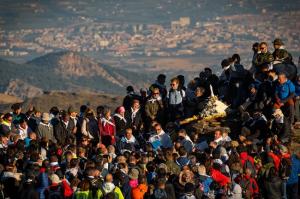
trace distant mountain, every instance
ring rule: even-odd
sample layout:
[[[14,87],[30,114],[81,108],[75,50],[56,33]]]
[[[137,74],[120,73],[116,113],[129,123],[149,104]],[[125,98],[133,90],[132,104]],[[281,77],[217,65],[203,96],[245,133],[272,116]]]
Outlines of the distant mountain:
[[[146,74],[141,74],[120,69],[113,68],[99,63],[90,58],[74,52],[66,52],[50,53],[38,58],[24,64],[17,64],[4,60],[0,60],[0,92],[4,92],[15,95],[21,98],[24,98],[24,96],[33,97],[28,91],[40,93],[39,89],[46,91],[59,90],[63,90],[71,92],[86,91],[92,91],[119,94],[124,93],[127,85],[137,85],[138,88],[146,86],[149,78]],[[16,89],[20,87],[15,85],[27,84],[27,86],[23,86],[23,89]]]

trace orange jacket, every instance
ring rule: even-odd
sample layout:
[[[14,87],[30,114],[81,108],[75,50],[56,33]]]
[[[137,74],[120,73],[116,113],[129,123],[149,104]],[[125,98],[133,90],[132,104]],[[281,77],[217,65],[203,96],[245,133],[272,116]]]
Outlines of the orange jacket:
[[[144,184],[139,184],[138,186],[132,189],[131,194],[131,199],[143,199],[146,192],[147,192],[148,188],[148,186]]]

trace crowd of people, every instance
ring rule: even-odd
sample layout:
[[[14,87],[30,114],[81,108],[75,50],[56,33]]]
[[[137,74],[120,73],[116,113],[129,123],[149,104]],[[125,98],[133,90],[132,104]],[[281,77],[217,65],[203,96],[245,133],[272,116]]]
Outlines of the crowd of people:
[[[206,68],[185,86],[185,76],[179,75],[171,79],[169,88],[165,85],[167,77],[163,74],[158,75],[156,81],[147,89],[142,88],[138,93],[134,91],[139,85],[127,86],[127,93],[122,104],[114,110],[104,105],[99,105],[95,111],[87,105],[83,105],[77,109],[71,106],[66,111],[54,106],[47,112],[41,112],[37,107],[31,106],[25,111],[21,104],[13,104],[10,112],[1,114],[0,133],[0,198],[20,199],[109,199],[196,199],[209,198],[252,199],[256,198],[273,199],[295,199],[300,197],[298,192],[300,167],[300,147],[292,147],[292,136],[300,121],[300,79],[290,53],[284,49],[283,42],[276,38],[273,43],[275,51],[271,54],[265,41],[253,45],[253,57],[252,66],[248,71],[241,63],[240,56],[235,54],[221,62],[222,72],[220,76],[215,75],[210,68]],[[191,128],[193,124],[204,121],[196,121],[180,126],[180,121],[202,112],[209,101],[212,93],[229,106],[227,116],[221,120],[219,127],[211,128],[213,132],[208,132],[201,128]]]

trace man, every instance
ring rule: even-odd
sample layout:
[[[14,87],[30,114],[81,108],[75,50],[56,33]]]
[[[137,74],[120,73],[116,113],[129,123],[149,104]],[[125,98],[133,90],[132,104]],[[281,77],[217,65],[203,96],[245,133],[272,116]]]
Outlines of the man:
[[[160,124],[156,124],[154,127],[155,129],[155,133],[154,135],[150,137],[149,141],[152,145],[155,150],[159,148],[171,148],[173,145],[171,139],[169,135],[165,133]]]
[[[256,72],[255,61],[258,54],[259,48],[259,44],[260,43],[256,42],[252,45],[253,54],[252,61],[252,65],[249,71],[250,71],[251,74],[254,74]]]
[[[22,112],[22,107],[20,103],[15,103],[17,104],[14,104],[11,106],[13,118],[13,124],[17,126],[19,123],[21,119],[25,120],[27,119],[25,114],[23,113]]]
[[[260,70],[260,66],[265,63],[270,63],[274,60],[273,56],[268,50],[268,46],[266,42],[261,42],[259,46],[259,50],[255,60],[254,59],[254,64],[256,68],[256,69]]]
[[[137,150],[139,148],[139,144],[135,137],[133,135],[132,130],[131,128],[127,128],[125,131],[125,135],[120,139],[119,144],[119,148],[118,146],[119,151],[123,154],[126,151],[132,152]]]
[[[283,109],[283,112],[286,117],[288,117],[290,124],[293,124],[294,120],[294,101],[293,99],[295,95],[295,87],[293,83],[289,80],[287,78],[285,74],[284,73],[280,73],[278,76],[278,81],[275,87],[275,101],[274,108],[279,109]]]
[[[151,85],[149,89],[151,92],[152,93],[154,88],[158,88],[159,90],[160,96],[161,94],[162,99],[166,99],[165,98],[167,94],[167,90],[165,85],[166,75],[162,74],[159,74],[157,78],[157,79],[154,84]]]
[[[167,103],[168,107],[169,119],[171,121],[175,121],[175,120],[183,117],[184,111],[184,105],[183,105],[185,98],[185,92],[183,89],[179,88],[179,79],[177,78],[173,78],[170,82],[171,89],[169,91],[167,95]]]
[[[123,100],[123,105],[125,109],[125,110],[129,110],[132,104],[132,101],[135,99],[140,100],[140,96],[136,94],[133,87],[131,86],[129,86],[126,88],[127,94]]]
[[[147,129],[149,129],[151,124],[153,121],[157,121],[161,123],[163,121],[163,117],[164,107],[162,99],[158,88],[154,88],[152,92],[151,96],[146,103],[145,108],[145,114],[146,116],[145,121]]]
[[[125,117],[129,125],[133,130],[134,132],[138,132],[141,129],[142,125],[142,113],[140,108],[140,104],[139,100],[133,100],[132,104],[130,109],[125,112]]]
[[[39,124],[37,128],[37,132],[36,132],[39,139],[46,138],[44,139],[50,140],[55,143],[56,143],[56,140],[54,136],[53,127],[50,123],[50,117],[49,113],[43,113],[41,118],[41,122]]]
[[[54,135],[56,139],[59,144],[64,145],[66,144],[67,140],[68,139],[70,138],[75,140],[74,129],[75,127],[73,122],[70,122],[70,117],[67,112],[63,111],[61,114],[61,116],[57,125],[54,126]]]
[[[186,129],[182,129],[178,131],[178,138],[181,145],[184,146],[185,150],[189,153],[191,153],[193,149],[194,145],[194,143],[192,142],[190,138],[187,134],[185,130]]]
[[[282,62],[291,64],[293,63],[292,61],[292,57],[290,53],[288,53],[288,51],[284,48],[284,44],[281,39],[278,39],[278,38],[273,41],[274,49],[273,56],[275,61],[278,61],[282,63]]]

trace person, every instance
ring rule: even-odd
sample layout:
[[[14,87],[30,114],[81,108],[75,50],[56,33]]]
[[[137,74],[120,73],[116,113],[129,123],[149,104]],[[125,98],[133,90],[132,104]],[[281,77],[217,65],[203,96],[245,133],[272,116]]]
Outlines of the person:
[[[119,187],[114,185],[113,182],[113,178],[112,174],[108,174],[105,176],[105,180],[101,188],[101,191],[100,198],[105,196],[111,198],[120,199],[124,199],[124,197],[122,193],[120,188]]]
[[[134,91],[134,90],[133,86],[129,86],[126,88],[127,94],[124,98],[123,101],[123,108],[124,106],[125,110],[129,110],[131,106],[133,100],[135,99],[139,100],[140,98],[141,97],[137,95]]]
[[[124,135],[125,129],[129,126],[129,122],[128,121],[125,117],[125,108],[122,106],[121,106],[116,109],[116,112],[113,117],[114,119],[116,131],[117,136],[122,137]]]
[[[259,45],[259,50],[257,55],[254,61],[254,65],[255,65],[257,71],[261,71],[261,68],[259,68],[263,65],[261,64],[270,63],[274,60],[273,55],[269,52],[268,48],[268,44],[265,42],[261,42]]]
[[[83,116],[81,127],[81,134],[84,136],[86,136],[94,142],[96,143],[100,141],[99,130],[98,122],[97,121],[94,114],[93,110],[89,108],[87,108],[84,113]]]
[[[39,124],[37,128],[37,136],[40,141],[43,138],[47,139],[45,140],[50,140],[55,143],[57,142],[56,138],[54,137],[54,133],[52,124],[50,122],[50,117],[49,113],[43,113],[41,118],[41,122]]]
[[[300,122],[300,75],[298,75],[296,81],[294,82],[295,88],[295,101],[294,99],[295,103],[295,118],[297,122]]]
[[[274,108],[278,108],[283,109],[283,113],[284,113],[286,117],[288,117],[290,124],[293,124],[294,122],[294,101],[293,99],[295,95],[295,87],[293,83],[289,80],[287,78],[285,74],[284,73],[280,73],[278,76],[278,83],[276,84],[275,91],[275,101]]]
[[[268,177],[267,175],[265,181],[265,185],[266,194],[268,198],[277,199],[281,199],[283,195],[282,184],[283,184],[282,180],[278,175],[278,173],[274,166],[269,169]]]
[[[137,150],[139,148],[139,144],[135,137],[134,136],[131,128],[127,128],[123,137],[121,137],[121,138],[118,145],[118,149],[122,154],[126,151],[132,152]]]
[[[165,85],[166,77],[167,76],[163,74],[159,74],[157,77],[156,81],[150,86],[149,90],[151,95],[152,95],[152,92],[153,94],[155,88],[158,88],[159,90],[160,97],[163,99],[165,99],[167,94],[167,89]]]
[[[172,147],[172,142],[170,136],[163,130],[161,125],[158,123],[154,125],[155,130],[155,134],[150,137],[149,140],[149,141],[152,145],[154,149],[163,148],[168,148]]]
[[[185,129],[180,129],[178,132],[178,138],[181,145],[184,146],[185,150],[189,153],[191,153],[193,149],[194,145],[195,144],[191,141],[190,137],[187,134]]]
[[[238,177],[235,179],[241,186],[242,190],[242,194],[243,198],[250,199],[254,197],[259,193],[259,188],[256,181],[253,177],[251,177],[252,174],[250,169],[247,168],[242,176]]]
[[[17,132],[16,132],[20,137],[21,140],[24,140],[32,130],[28,126],[26,121],[22,119],[20,119],[19,122],[18,129],[17,127]]]
[[[179,87],[179,79],[177,78],[172,78],[170,82],[171,88],[168,93],[167,95],[167,99],[168,113],[169,121],[174,121],[183,117],[184,115],[184,104],[183,106],[185,99],[185,91]]]
[[[147,101],[145,105],[145,113],[146,117],[145,119],[146,127],[149,131],[151,123],[154,121],[158,121],[159,123],[163,123],[164,117],[164,107],[162,99],[160,96],[160,93],[158,88],[154,88],[152,92],[151,96]]]
[[[13,119],[13,124],[17,126],[18,125],[20,120],[23,119],[21,120],[26,120],[27,118],[25,114],[23,113],[22,112],[22,107],[21,103],[16,103],[11,106],[11,107]]]
[[[67,143],[67,139],[70,139],[75,140],[74,129],[75,128],[74,123],[70,122],[70,117],[66,111],[62,111],[60,117],[59,122],[53,127],[54,131],[54,135],[56,139],[59,144],[64,145]]]
[[[11,113],[7,113],[3,115],[2,121],[0,125],[0,134],[3,135],[7,135],[11,132],[15,131],[15,128],[12,122],[13,122],[13,117]]]
[[[252,65],[249,71],[250,71],[251,74],[255,74],[256,71],[255,62],[257,56],[259,51],[259,44],[260,43],[257,42],[253,43],[252,48],[253,53],[252,60]]]
[[[116,136],[115,122],[111,116],[111,111],[109,107],[105,107],[104,111],[104,115],[99,121],[99,126],[101,138],[102,143],[106,146],[114,144],[116,141],[115,135]]]
[[[272,53],[274,60],[280,62],[280,63],[284,63],[293,64],[293,62],[291,54],[284,48],[284,44],[281,39],[277,38],[273,41],[274,48],[274,52]]]
[[[145,176],[141,175],[139,175],[138,182],[138,186],[132,189],[131,194],[131,199],[144,199],[144,197],[148,190],[147,181]]]
[[[291,172],[289,177],[287,181],[286,191],[287,193],[287,198],[290,199],[298,198],[298,185],[299,181],[298,180],[298,176],[300,173],[300,150],[299,148],[295,148],[294,153],[291,158]]]
[[[137,135],[137,131],[138,133],[141,129],[143,125],[142,111],[140,105],[140,101],[138,100],[133,100],[131,107],[129,110],[127,110],[125,115],[126,119],[128,122],[129,127],[131,127],[132,128],[135,135]]]

